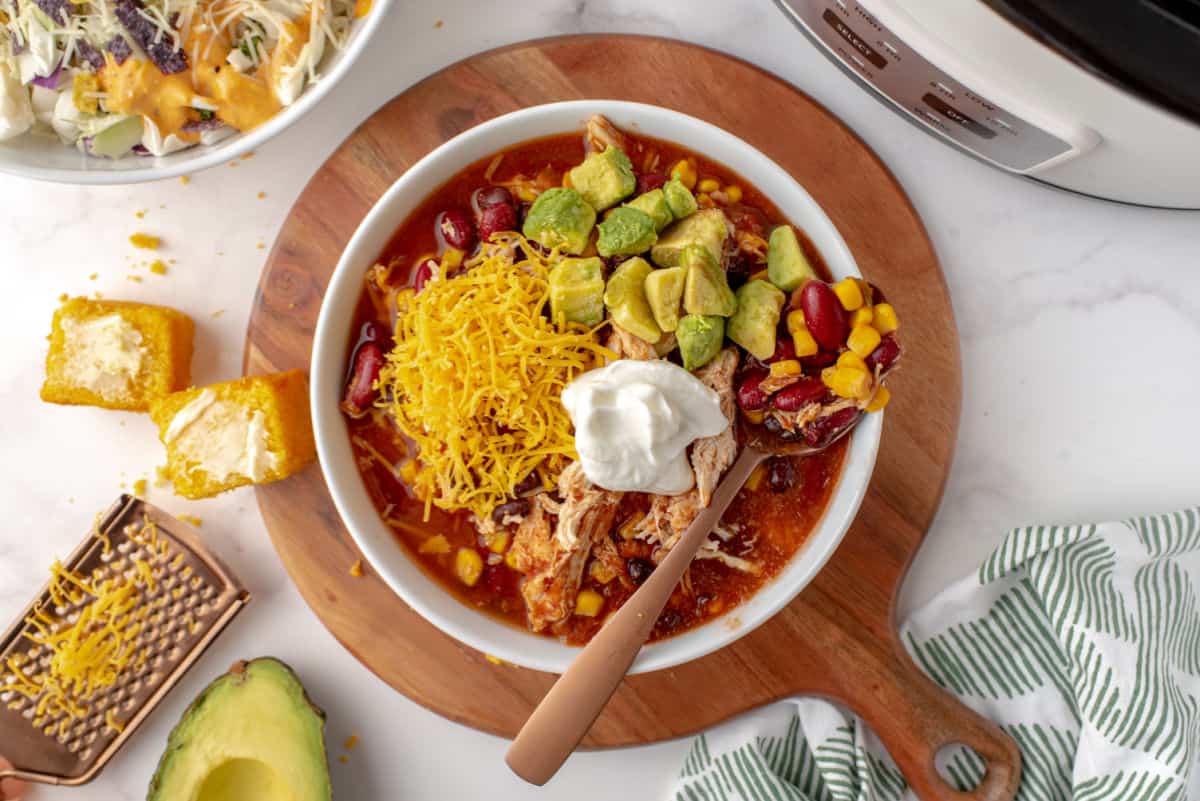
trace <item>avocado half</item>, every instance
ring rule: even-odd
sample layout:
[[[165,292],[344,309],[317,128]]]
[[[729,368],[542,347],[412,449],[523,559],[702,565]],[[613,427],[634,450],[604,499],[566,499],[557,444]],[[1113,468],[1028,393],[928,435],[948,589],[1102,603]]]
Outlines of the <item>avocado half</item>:
[[[228,672],[215,680],[193,701],[171,733],[148,791],[147,801],[330,801],[332,793],[324,740],[325,712],[311,703],[297,676],[287,665],[273,657],[236,662]]]

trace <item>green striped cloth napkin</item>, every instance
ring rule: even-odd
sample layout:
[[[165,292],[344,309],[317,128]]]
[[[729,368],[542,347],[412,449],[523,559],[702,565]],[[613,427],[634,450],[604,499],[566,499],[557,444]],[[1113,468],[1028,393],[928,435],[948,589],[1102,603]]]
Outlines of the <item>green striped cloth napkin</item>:
[[[1098,525],[1015,529],[977,572],[954,585],[906,622],[901,633],[910,653],[931,677],[1014,737],[1023,755],[1022,801],[1181,801],[1200,797],[1200,507],[1178,513]],[[887,801],[914,798],[884,748],[862,722],[840,707],[816,699],[796,699],[761,710],[696,738],[673,792],[676,801]],[[984,766],[972,752],[957,748],[939,766],[959,790],[975,786]]]

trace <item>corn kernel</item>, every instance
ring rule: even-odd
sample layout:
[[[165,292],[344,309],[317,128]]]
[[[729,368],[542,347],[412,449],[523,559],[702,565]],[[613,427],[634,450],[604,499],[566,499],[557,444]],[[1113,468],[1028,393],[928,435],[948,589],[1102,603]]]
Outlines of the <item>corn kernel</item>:
[[[792,331],[793,343],[795,352],[798,357],[806,357],[816,355],[819,351],[819,345],[805,326],[799,330]]]
[[[853,311],[859,308],[863,305],[864,299],[860,286],[855,278],[847,278],[833,284],[832,289],[842,303],[843,308],[849,311]]]
[[[604,604],[604,597],[599,593],[590,589],[584,589],[578,593],[575,606],[575,614],[580,616],[589,617],[594,617],[598,615]]]
[[[707,177],[706,179],[700,180],[698,186],[698,191],[706,193],[711,193],[717,191],[720,187],[719,181]]]
[[[839,355],[836,366],[851,369],[856,369],[868,374],[871,372],[865,362],[863,358],[856,353],[848,350]]]
[[[768,273],[768,269],[763,269],[754,273],[750,276],[749,280],[753,281],[758,280],[767,281],[769,280]]]
[[[860,326],[851,330],[847,343],[850,350],[865,358],[880,344],[881,338],[880,332],[871,326]]]
[[[590,563],[588,571],[591,578],[601,584],[606,584],[613,580],[616,576],[616,572],[608,565],[598,560],[594,560]]]
[[[873,323],[874,319],[874,313],[872,307],[865,305],[849,314],[849,318],[850,326],[852,329],[861,325],[869,325]]]
[[[823,370],[822,379],[835,394],[842,398],[864,399],[870,395],[872,379],[867,373],[853,368],[839,367],[833,367]]]
[[[765,412],[761,410],[742,410],[742,415],[751,423],[757,425],[762,424],[765,418]]]
[[[407,485],[412,486],[416,479],[418,471],[418,462],[414,459],[410,459],[402,464],[399,471],[401,480]]]
[[[765,464],[759,464],[752,472],[743,486],[750,491],[755,491],[761,486],[766,474],[766,468]]]
[[[510,569],[519,570],[518,559],[518,551],[514,549],[509,551],[504,557],[504,562]]]
[[[785,377],[798,375],[802,373],[802,367],[799,361],[794,359],[787,359],[772,363],[769,368],[769,373],[771,377]]]
[[[882,336],[897,330],[899,326],[898,318],[893,306],[887,303],[881,303],[874,307],[874,315],[873,326]]]
[[[563,188],[573,188],[573,183],[570,175],[570,171],[566,171],[563,175],[561,184]]]
[[[494,553],[501,554],[506,552],[511,540],[511,533],[505,529],[499,529],[491,534],[487,539],[488,549]]]
[[[679,180],[684,186],[690,190],[695,188],[697,180],[697,174],[695,166],[688,160],[684,159],[676,163],[672,168],[670,174],[671,178]]]
[[[538,193],[529,186],[522,185],[517,187],[516,188],[516,194],[519,200],[523,202],[533,202],[538,198]]]
[[[743,192],[739,185],[727,185],[723,190],[727,198],[729,203],[736,203],[740,202],[743,196]]]
[[[876,391],[874,395],[865,408],[867,412],[873,412],[881,410],[887,405],[890,399],[890,390],[885,386],[880,386]]]
[[[426,539],[418,548],[419,553],[426,554],[446,554],[450,553],[451,547],[449,540],[442,534],[436,534]]]
[[[481,555],[472,548],[460,548],[456,554],[454,570],[458,578],[467,586],[474,586],[481,576],[483,568],[483,561]]]
[[[696,196],[697,205],[701,208],[711,208],[715,206],[715,204],[711,196],[706,193],[698,193]]]

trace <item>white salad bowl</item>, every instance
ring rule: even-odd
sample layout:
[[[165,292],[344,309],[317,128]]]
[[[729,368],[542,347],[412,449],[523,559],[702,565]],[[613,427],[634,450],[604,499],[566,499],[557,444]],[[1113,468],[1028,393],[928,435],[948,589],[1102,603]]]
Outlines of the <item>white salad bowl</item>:
[[[317,80],[306,88],[294,103],[284,108],[263,124],[245,133],[236,133],[211,144],[201,144],[163,156],[130,155],[115,159],[90,156],[63,142],[52,133],[28,133],[0,143],[0,171],[31,179],[82,185],[132,184],[175,177],[200,171],[229,161],[258,148],[294,123],[320,102],[347,73],[385,19],[393,0],[374,0],[370,12],[362,18],[354,20],[345,46],[339,51],[328,52],[319,67]]]
[[[415,562],[381,519],[358,472],[339,404],[347,374],[351,323],[366,272],[382,252],[395,231],[424,199],[468,164],[527,140],[581,129],[591,114],[603,114],[621,128],[680,144],[735,171],[763,192],[787,218],[804,230],[821,253],[835,278],[860,275],[851,252],[834,226],[812,197],[782,168],[742,140],[707,122],[664,108],[622,101],[587,100],[556,103],[528,108],[490,120],[446,142],[415,164],[389,188],[360,224],[339,261],[325,295],[315,335],[311,369],[311,402],[320,465],[342,520],[372,567],[404,601],[439,629],[471,647],[513,664],[561,674],[580,651],[553,638],[526,632],[461,603]],[[644,647],[631,669],[635,673],[668,668],[703,656],[731,643],[758,627],[795,598],[830,558],[855,517],[871,477],[881,433],[882,414],[868,414],[853,433],[841,473],[826,510],[806,542],[778,575],[742,604],[697,628]]]

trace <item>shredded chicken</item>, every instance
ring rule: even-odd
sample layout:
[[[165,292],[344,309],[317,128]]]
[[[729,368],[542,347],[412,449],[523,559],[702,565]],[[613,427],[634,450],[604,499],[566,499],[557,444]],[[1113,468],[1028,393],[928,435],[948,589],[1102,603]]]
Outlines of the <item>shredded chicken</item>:
[[[762,236],[747,230],[737,229],[734,234],[736,242],[736,249],[760,263],[765,263],[767,259],[768,242]]]
[[[730,423],[720,434],[698,440],[692,445],[691,460],[696,479],[700,508],[707,507],[723,472],[732,464],[737,455],[736,424],[736,405],[734,396],[733,379],[738,360],[736,349],[727,347],[714,359],[696,372],[696,376],[719,395],[722,412]]]
[[[657,359],[658,355],[653,346],[612,322],[611,327],[612,331],[604,346],[614,352],[618,358],[624,358],[647,361]]]
[[[586,135],[589,148],[594,151],[601,151],[610,147],[618,147],[628,155],[631,150],[628,138],[605,117],[601,115],[593,115],[588,121],[586,127]]]
[[[790,431],[796,431],[802,429],[815,420],[829,416],[843,409],[857,407],[866,404],[855,399],[840,399],[829,404],[811,403],[794,412],[787,412],[776,410],[771,411],[772,416],[776,418],[784,429]]]
[[[797,382],[804,377],[801,373],[793,375],[769,375],[762,379],[759,386],[761,391],[765,394],[770,395]]]

